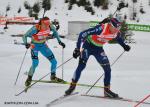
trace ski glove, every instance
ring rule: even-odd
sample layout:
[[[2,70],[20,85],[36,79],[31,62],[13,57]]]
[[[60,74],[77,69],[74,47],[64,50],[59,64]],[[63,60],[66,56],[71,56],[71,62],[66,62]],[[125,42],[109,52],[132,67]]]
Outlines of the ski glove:
[[[30,48],[30,44],[28,43],[25,44],[26,49],[29,49]]]
[[[128,51],[132,48],[128,45],[126,45],[123,47],[125,51]]]
[[[64,48],[65,48],[65,44],[63,42],[59,42],[60,45]]]
[[[75,59],[80,56],[80,50],[77,48],[75,48],[73,52],[73,56]]]

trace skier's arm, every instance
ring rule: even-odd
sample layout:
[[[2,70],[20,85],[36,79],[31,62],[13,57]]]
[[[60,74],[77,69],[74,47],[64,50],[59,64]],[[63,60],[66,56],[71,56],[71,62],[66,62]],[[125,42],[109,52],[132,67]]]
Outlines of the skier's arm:
[[[119,44],[123,47],[125,51],[129,51],[130,50],[130,46],[125,44],[123,38],[122,39],[121,34],[120,31],[117,35],[116,39]]]
[[[80,49],[81,45],[89,35],[94,35],[94,34],[98,35],[101,34],[102,30],[102,29],[100,25],[98,25],[92,28],[90,28],[80,33],[78,39],[77,44],[77,48]]]
[[[54,38],[56,38],[59,44],[60,45],[64,48],[65,48],[65,44],[60,40],[60,37],[56,29],[52,24],[51,27],[52,28],[50,28],[53,33]]]
[[[57,39],[58,43],[61,42],[60,37],[56,29],[53,25],[49,26],[52,28],[50,28],[53,33],[53,37]]]
[[[33,34],[36,34],[37,32],[37,30],[35,26],[34,26],[28,30],[23,36],[22,38],[24,43],[27,44],[27,37],[30,37],[31,38]]]

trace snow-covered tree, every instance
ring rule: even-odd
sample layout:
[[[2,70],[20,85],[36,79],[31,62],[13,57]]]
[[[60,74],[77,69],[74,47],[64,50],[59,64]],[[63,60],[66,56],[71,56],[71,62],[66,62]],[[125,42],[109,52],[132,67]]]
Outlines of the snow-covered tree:
[[[41,8],[40,9],[40,4],[41,3],[37,2],[33,5],[33,10],[35,13],[39,13],[39,12]]]
[[[43,18],[46,12],[47,11],[51,9],[51,4],[50,0],[43,0],[42,5],[43,10],[44,8]]]
[[[6,7],[6,12],[5,16],[7,16],[7,12],[10,10],[10,6],[9,3]]]
[[[65,0],[65,3],[68,3],[69,1],[70,0]]]
[[[81,6],[85,6],[87,4],[87,0],[79,0],[78,3],[79,8]]]
[[[94,0],[94,6],[99,7],[103,4],[101,0]]]
[[[21,7],[19,7],[17,13],[20,13],[21,11]]]
[[[40,11],[40,3],[38,2],[36,2],[33,6],[32,8],[34,12],[34,15],[35,19],[38,19],[38,14]]]
[[[108,10],[108,0],[101,0],[103,4],[102,5],[102,9],[106,10],[107,8]]]
[[[31,8],[30,4],[26,1],[25,0],[24,5],[25,9],[30,9]]]
[[[138,0],[133,0],[133,3],[136,3],[137,1]]]
[[[72,5],[75,4],[77,4],[77,1],[75,0],[69,0],[68,10],[71,10],[72,9]]]

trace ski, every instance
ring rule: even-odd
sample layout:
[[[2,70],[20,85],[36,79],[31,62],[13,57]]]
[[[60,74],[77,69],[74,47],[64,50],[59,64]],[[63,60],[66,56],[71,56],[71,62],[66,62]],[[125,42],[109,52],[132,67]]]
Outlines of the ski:
[[[62,82],[59,82],[47,80],[39,80],[41,81],[35,80],[31,80],[34,82],[39,81],[37,82],[48,83],[52,83],[65,84],[69,84],[71,83],[66,81]],[[86,84],[82,84],[78,83],[77,86],[92,87],[91,86],[93,85]],[[94,87],[99,88],[105,88],[103,86],[99,86],[95,85]]]
[[[63,100],[67,98],[78,94],[80,92],[75,92],[69,95],[63,95],[55,99],[47,104],[46,103],[46,107],[51,107],[53,105],[57,104]]]
[[[121,97],[117,98],[112,98],[101,96],[94,95],[90,95],[82,94],[81,96],[91,97],[96,98],[106,99],[111,100],[117,100],[121,101],[130,102],[139,103],[140,101],[126,98]],[[150,106],[150,102],[141,102],[144,104],[149,104]]]

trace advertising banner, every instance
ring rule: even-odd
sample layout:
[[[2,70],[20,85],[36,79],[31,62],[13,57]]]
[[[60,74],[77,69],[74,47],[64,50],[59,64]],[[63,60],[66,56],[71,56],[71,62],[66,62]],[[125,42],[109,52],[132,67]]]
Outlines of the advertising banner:
[[[5,25],[6,23],[6,21],[12,21],[16,22],[14,21],[21,22],[33,22],[34,21],[34,17],[16,17],[18,16],[14,17],[6,17],[0,16],[0,25]]]
[[[126,24],[128,25],[128,29],[133,31],[137,31],[150,32],[150,25],[146,25],[138,24]],[[89,22],[90,26],[91,27],[92,27],[98,24],[98,21],[91,21]]]

